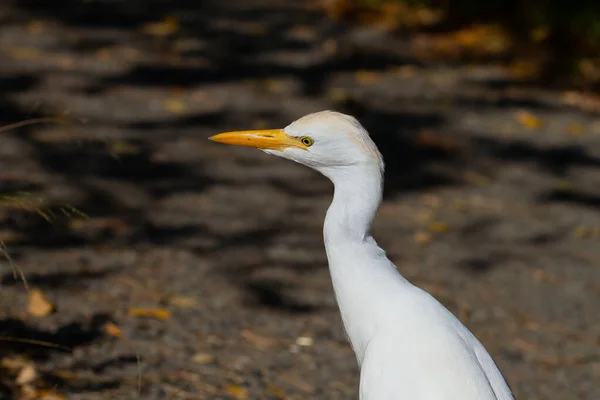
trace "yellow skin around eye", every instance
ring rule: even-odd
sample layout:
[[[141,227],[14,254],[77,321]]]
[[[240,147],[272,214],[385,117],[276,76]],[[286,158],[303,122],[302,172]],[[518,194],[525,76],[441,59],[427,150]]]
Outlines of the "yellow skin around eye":
[[[309,137],[304,136],[299,138],[302,144],[303,144],[308,147],[310,147],[314,142],[314,140],[313,139]]]

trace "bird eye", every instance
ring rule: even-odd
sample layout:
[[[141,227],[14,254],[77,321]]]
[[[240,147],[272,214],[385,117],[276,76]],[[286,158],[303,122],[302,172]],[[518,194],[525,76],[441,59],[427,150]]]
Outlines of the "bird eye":
[[[306,146],[309,147],[312,145],[313,145],[314,141],[312,138],[305,136],[304,136],[300,138],[301,143]]]

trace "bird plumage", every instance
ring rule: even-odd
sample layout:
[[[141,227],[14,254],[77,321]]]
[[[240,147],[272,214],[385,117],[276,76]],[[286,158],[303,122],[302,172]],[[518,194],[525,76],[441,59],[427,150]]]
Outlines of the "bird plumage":
[[[268,153],[290,159],[313,168],[329,178],[334,183],[334,198],[327,212],[324,224],[324,240],[333,286],[345,329],[361,370],[359,391],[361,400],[514,400],[512,392],[492,358],[475,336],[449,311],[431,295],[408,282],[399,272],[370,234],[371,226],[382,198],[384,164],[380,153],[366,131],[355,118],[340,113],[324,111],[300,118],[281,131],[247,131],[221,134],[210,138],[220,142],[261,148]]]

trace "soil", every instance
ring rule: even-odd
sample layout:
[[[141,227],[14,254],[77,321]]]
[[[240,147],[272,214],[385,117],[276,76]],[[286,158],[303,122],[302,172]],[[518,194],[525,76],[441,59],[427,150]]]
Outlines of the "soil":
[[[24,398],[27,387],[41,398],[99,399],[357,399],[358,369],[345,337],[331,287],[322,240],[322,219],[333,194],[330,182],[313,171],[252,149],[217,145],[206,138],[225,130],[285,126],[299,116],[330,108],[353,114],[367,127],[386,159],[386,192],[373,233],[405,276],[434,295],[463,320],[493,354],[519,399],[600,399],[600,111],[593,99],[521,84],[495,65],[423,64],[414,56],[408,36],[329,20],[307,2],[278,1],[6,0],[0,6],[0,123],[4,125],[34,117],[61,116],[68,124],[42,123],[0,132],[0,193],[25,196],[45,209],[50,222],[34,211],[10,207],[0,208],[0,237],[29,285],[14,277],[8,262],[2,263],[0,294],[0,399]],[[43,294],[36,304],[32,292]],[[90,217],[80,217],[70,205]]]

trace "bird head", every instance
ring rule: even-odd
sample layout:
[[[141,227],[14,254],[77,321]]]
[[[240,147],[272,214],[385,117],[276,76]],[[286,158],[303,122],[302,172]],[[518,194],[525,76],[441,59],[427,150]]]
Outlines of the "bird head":
[[[237,131],[222,133],[209,138],[213,141],[228,144],[258,148],[267,153],[292,160],[312,168],[330,177],[334,171],[341,172],[353,166],[362,165],[375,167],[383,171],[383,158],[367,132],[354,117],[333,111],[322,111],[307,115],[295,121],[283,129]]]

